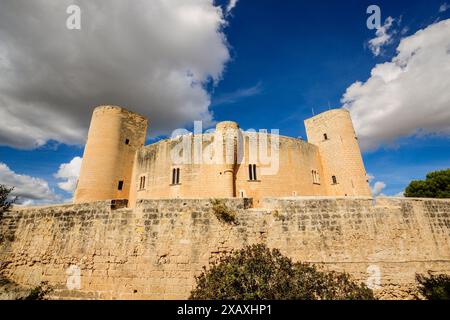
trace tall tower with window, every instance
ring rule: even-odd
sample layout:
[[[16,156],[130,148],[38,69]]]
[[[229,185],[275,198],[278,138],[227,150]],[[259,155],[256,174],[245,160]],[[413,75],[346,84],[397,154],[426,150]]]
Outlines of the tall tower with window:
[[[332,196],[372,196],[367,177],[357,138],[349,111],[345,109],[335,109],[320,114],[312,118],[305,120],[305,124],[308,141],[318,147],[323,167],[325,180],[324,182],[327,186],[328,193]]]
[[[129,195],[133,164],[136,151],[144,145],[147,131],[147,118],[117,106],[98,106],[94,111],[92,117],[87,140],[84,152],[80,174],[77,186],[74,196],[74,203],[79,203],[103,200],[122,199],[128,199]]]

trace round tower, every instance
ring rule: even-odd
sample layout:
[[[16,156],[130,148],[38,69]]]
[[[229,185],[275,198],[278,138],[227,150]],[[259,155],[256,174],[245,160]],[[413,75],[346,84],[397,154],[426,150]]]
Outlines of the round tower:
[[[349,111],[345,109],[335,109],[318,115],[305,121],[305,124],[308,141],[318,147],[323,167],[324,173],[325,181],[329,195],[336,196],[372,196],[367,176],[357,138]]]
[[[216,126],[215,139],[216,163],[220,172],[220,182],[221,190],[223,190],[223,198],[230,198],[235,197],[235,174],[237,154],[237,143],[239,131],[239,125],[235,122],[229,121],[219,122]]]
[[[95,108],[91,121],[86,144],[79,178],[76,190],[74,196],[74,203],[78,203],[116,199],[128,199],[134,158],[136,151],[144,145],[146,136],[147,126],[147,119],[142,116],[128,111],[120,107],[107,105]]]

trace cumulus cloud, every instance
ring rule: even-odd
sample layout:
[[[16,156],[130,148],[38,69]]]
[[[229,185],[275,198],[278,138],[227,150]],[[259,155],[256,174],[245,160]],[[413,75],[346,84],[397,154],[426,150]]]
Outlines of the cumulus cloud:
[[[382,51],[382,47],[392,42],[392,36],[389,32],[394,22],[394,20],[392,17],[388,17],[383,25],[376,29],[376,37],[370,40],[369,40],[368,44],[370,49],[375,56],[379,56],[380,55]]]
[[[444,3],[440,6],[439,11],[441,13],[446,12],[449,8],[450,10],[450,4],[446,3]]]
[[[343,106],[351,112],[355,127],[363,150],[371,150],[376,149],[382,144],[391,144],[401,137],[430,135],[431,134],[450,135],[450,19],[431,25],[411,36],[402,39],[397,49],[397,55],[389,62],[377,65],[371,72],[371,77],[365,82],[356,82],[347,89],[341,100]]]
[[[374,182],[375,180],[375,176],[369,173],[368,172],[367,177],[369,181],[372,194],[374,197],[383,196],[385,195],[381,192],[386,188],[387,185],[382,181],[378,181]]]
[[[73,0],[16,0],[2,1],[0,13],[0,108],[2,115],[0,119],[0,144],[21,148],[31,148],[45,144],[49,139],[70,144],[83,144],[86,135],[92,108],[101,104],[112,104],[121,105],[149,117],[152,135],[166,134],[178,127],[197,119],[212,123],[213,116],[209,109],[210,97],[205,88],[207,84],[220,81],[225,65],[230,58],[228,45],[222,28],[227,24],[222,9],[211,0],[135,0],[130,2],[120,0],[74,1],[81,9],[81,30],[70,30],[66,28],[67,6],[74,4]]]
[[[47,181],[42,179],[26,175],[18,174],[13,171],[4,163],[0,163],[0,184],[15,188],[12,193],[13,196],[19,196],[18,203],[24,205],[40,204],[49,203],[54,203],[62,200],[59,196],[54,193],[50,188]]]
[[[375,197],[382,195],[382,190],[385,189],[386,185],[385,183],[381,181],[377,181],[372,187],[372,195]]]
[[[58,183],[58,187],[63,190],[67,192],[72,193],[75,191],[77,182],[79,176],[82,160],[83,159],[79,157],[75,157],[68,163],[61,164],[58,171],[54,176],[58,179],[66,180]]]
[[[237,4],[238,0],[230,0],[228,3],[227,7],[226,8],[226,12],[227,14],[231,12]]]
[[[400,192],[394,195],[394,197],[403,197],[401,198],[405,197],[405,192],[403,191],[401,192]]]

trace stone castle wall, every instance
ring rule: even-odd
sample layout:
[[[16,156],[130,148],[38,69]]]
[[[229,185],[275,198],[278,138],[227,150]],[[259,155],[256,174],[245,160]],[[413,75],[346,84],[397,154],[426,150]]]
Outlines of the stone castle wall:
[[[211,198],[253,198],[255,206],[259,207],[263,197],[313,196],[372,196],[349,111],[342,109],[330,110],[305,121],[308,141],[271,134],[256,133],[252,130],[242,132],[236,122],[226,121],[217,124],[214,133],[192,134],[185,132],[172,139],[166,139],[144,147],[148,122],[146,118],[117,106],[98,106],[93,113],[74,199],[74,203],[81,203],[114,199],[129,199],[129,206],[133,208],[137,199]]]
[[[1,223],[0,266],[2,275],[22,285],[35,286],[44,280],[54,287],[53,298],[138,299],[186,299],[203,267],[223,253],[254,243],[264,243],[273,248],[278,248],[292,259],[316,263],[327,269],[350,272],[356,280],[365,281],[379,271],[382,287],[375,292],[381,298],[411,298],[414,288],[414,274],[430,271],[450,274],[450,200],[380,199],[374,204],[370,198],[337,199],[327,198],[298,198],[294,199],[265,199],[262,204],[263,208],[250,209],[251,199],[227,199],[226,204],[237,211],[238,224],[234,226],[219,222],[214,214],[209,200],[139,200],[135,209],[111,209],[111,202],[24,209],[7,213]],[[66,283],[73,281],[74,270],[80,270],[80,287],[69,291]]]
[[[211,146],[216,142],[214,135],[203,134],[198,137],[191,135],[187,135],[181,138],[169,140],[164,140],[138,150],[136,156],[130,198],[130,203],[134,204],[137,199],[199,198],[207,198],[242,197],[242,196],[254,199],[254,205],[259,206],[261,200],[265,197],[283,197],[296,195],[317,196],[327,194],[327,186],[331,184],[331,178],[326,179],[323,173],[319,152],[316,146],[301,140],[282,136],[278,136],[277,151],[279,156],[276,174],[263,175],[264,170],[269,170],[270,164],[264,166],[258,163],[256,181],[250,181],[248,166],[257,162],[250,162],[249,147],[250,149],[249,137],[244,135],[245,143],[242,143],[242,157],[234,167],[234,183],[232,178],[227,181],[224,177],[227,170],[225,164],[195,164],[194,153],[190,153],[189,164],[172,165],[172,150],[184,140],[191,150],[195,150],[195,140],[200,137],[203,150],[215,150]],[[180,184],[172,185],[172,171],[175,167],[180,169]],[[320,175],[316,184],[313,178],[312,169]],[[145,177],[145,187],[140,189],[141,177]],[[227,189],[228,184],[236,190],[230,193]],[[272,135],[268,134],[268,140],[273,139]],[[209,154],[205,151],[205,155]]]

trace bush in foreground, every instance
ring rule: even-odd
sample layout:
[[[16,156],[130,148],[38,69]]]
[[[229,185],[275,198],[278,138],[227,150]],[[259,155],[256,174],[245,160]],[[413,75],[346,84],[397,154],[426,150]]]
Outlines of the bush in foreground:
[[[191,292],[190,299],[195,300],[371,300],[375,299],[372,291],[363,284],[359,284],[353,281],[348,274],[344,273],[319,271],[314,265],[303,263],[293,263],[291,259],[282,255],[277,249],[271,250],[263,245],[253,245],[223,257],[218,261],[211,264],[209,270],[205,268],[201,275],[196,278],[197,287]]]
[[[416,274],[416,280],[418,283],[418,288],[419,294],[423,297],[428,300],[450,300],[450,275],[433,275],[429,272],[428,276],[424,275]]]

